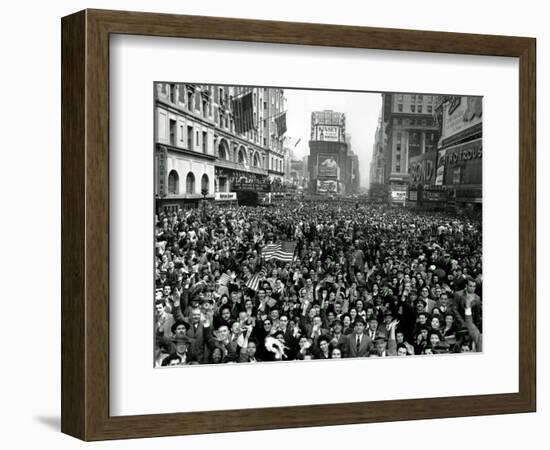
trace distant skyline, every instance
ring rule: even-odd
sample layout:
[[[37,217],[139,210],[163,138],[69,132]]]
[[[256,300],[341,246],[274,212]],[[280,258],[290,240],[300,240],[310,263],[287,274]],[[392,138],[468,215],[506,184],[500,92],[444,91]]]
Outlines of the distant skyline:
[[[296,158],[301,158],[309,154],[309,142],[311,134],[311,112],[316,111],[329,110],[344,113],[346,117],[346,133],[351,135],[352,149],[359,159],[361,187],[368,187],[369,168],[378,120],[382,105],[382,93],[333,91],[290,89],[284,88],[284,95],[286,100],[285,107],[287,111],[287,130],[286,135],[292,143],[301,140],[295,148],[290,145]]]

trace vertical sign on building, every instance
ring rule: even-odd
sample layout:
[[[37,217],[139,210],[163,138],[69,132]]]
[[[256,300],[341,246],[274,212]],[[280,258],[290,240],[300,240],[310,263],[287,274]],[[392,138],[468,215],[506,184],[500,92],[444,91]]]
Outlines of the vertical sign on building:
[[[167,180],[167,150],[165,146],[161,146],[158,153],[158,194],[161,198],[166,196],[167,192],[167,188],[166,184]]]
[[[340,172],[340,168],[338,162],[338,155],[332,154],[323,154],[318,155],[318,177],[335,178],[339,178]]]
[[[439,152],[439,156],[437,160],[437,167],[435,185],[438,186],[442,186],[444,183],[445,167],[446,149],[444,149]]]

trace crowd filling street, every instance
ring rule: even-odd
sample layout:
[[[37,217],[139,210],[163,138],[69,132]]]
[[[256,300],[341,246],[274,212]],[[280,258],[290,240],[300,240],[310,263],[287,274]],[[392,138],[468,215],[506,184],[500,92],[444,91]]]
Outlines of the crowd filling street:
[[[243,363],[273,361],[427,355],[482,351],[482,232],[480,216],[440,212],[423,212],[362,203],[329,201],[288,201],[271,207],[221,206],[160,213],[156,216],[154,330],[156,367],[198,364]],[[287,253],[266,255],[266,247],[286,242]]]

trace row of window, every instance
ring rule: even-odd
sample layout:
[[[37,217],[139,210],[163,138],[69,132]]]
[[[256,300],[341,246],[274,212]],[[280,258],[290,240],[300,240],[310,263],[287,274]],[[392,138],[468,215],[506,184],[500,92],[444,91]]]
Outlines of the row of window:
[[[410,104],[410,112],[415,113],[423,113],[423,105],[420,105]],[[431,114],[433,112],[433,108],[432,105],[427,105],[426,112],[427,113]],[[404,107],[402,103],[398,103],[398,112],[403,112],[403,107]]]
[[[277,170],[275,171],[283,172],[283,161],[281,160],[276,159],[273,157],[271,157],[271,164],[270,166],[272,170]]]
[[[187,126],[187,143],[186,148],[195,152],[196,148],[195,146],[201,143],[201,149],[204,154],[208,154],[208,136],[206,131],[202,131],[202,140],[200,140],[200,132],[196,130],[191,126]],[[176,126],[176,120],[170,118],[169,123],[169,142],[171,146],[176,146],[178,141],[183,144],[185,138],[184,131],[184,126],[180,124],[178,133]]]
[[[411,132],[409,135],[411,143],[412,142],[413,142],[420,139],[421,134],[417,132]],[[425,138],[428,140],[433,141],[436,135],[432,132],[428,132],[430,133],[425,133]],[[401,143],[402,139],[402,133],[397,131],[396,136],[396,142]]]
[[[180,194],[179,181],[179,176],[176,170],[171,170],[168,176],[168,193],[175,195]],[[193,172],[189,172],[186,177],[186,188],[185,193],[190,194],[196,194],[195,187],[195,176]],[[209,192],[209,177],[204,173],[201,179],[201,192],[204,191]]]
[[[424,94],[410,94],[409,97],[411,102],[415,103],[416,102],[423,102],[424,98]],[[425,95],[427,103],[433,103],[433,96],[431,95]],[[404,94],[398,94],[397,96],[397,100],[401,102],[403,102],[405,97]]]
[[[435,121],[431,118],[405,118],[398,117],[394,118],[394,125],[415,126],[433,126]]]
[[[190,112],[198,111],[201,116],[206,119],[213,116],[214,122],[219,126],[235,134],[235,124],[231,114],[225,112],[224,108],[229,110],[233,97],[229,92],[228,87],[214,89],[210,86],[205,87],[208,94],[207,98],[203,97],[200,92],[192,89],[186,89],[184,84],[162,84],[161,87],[162,92],[167,95],[170,102],[175,103],[179,102],[185,105]],[[257,143],[261,140],[264,147],[267,147],[268,142],[261,131],[255,130],[250,130],[242,134],[248,139]],[[275,95],[271,95],[272,103],[276,108],[279,108],[279,97],[282,106],[282,94],[277,91]],[[271,139],[270,143],[273,148],[282,149],[282,142]],[[216,106],[213,107],[210,100],[212,95],[214,96],[213,101],[223,107],[221,109]],[[266,120],[260,115],[260,120],[263,124],[265,129],[267,125]],[[240,93],[246,88],[236,88],[236,94]],[[264,100],[263,104],[264,108],[267,111],[268,104]],[[257,123],[257,115],[254,111],[254,123]],[[254,91],[254,104],[256,104],[257,97]],[[266,128],[265,133],[270,132]]]

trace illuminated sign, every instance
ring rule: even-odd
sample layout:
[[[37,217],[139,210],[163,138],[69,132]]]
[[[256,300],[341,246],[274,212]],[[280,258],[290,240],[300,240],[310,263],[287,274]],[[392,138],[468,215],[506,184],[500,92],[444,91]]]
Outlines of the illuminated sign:
[[[317,180],[317,192],[326,193],[337,193],[338,191],[338,182],[334,180]]]
[[[232,201],[237,200],[237,196],[235,192],[216,192],[215,195],[215,200],[218,201]]]
[[[339,126],[320,125],[316,125],[316,140],[321,141],[328,141],[339,142]]]
[[[391,196],[394,201],[405,201],[406,199],[407,193],[406,191],[402,191],[392,190],[391,192]]]

